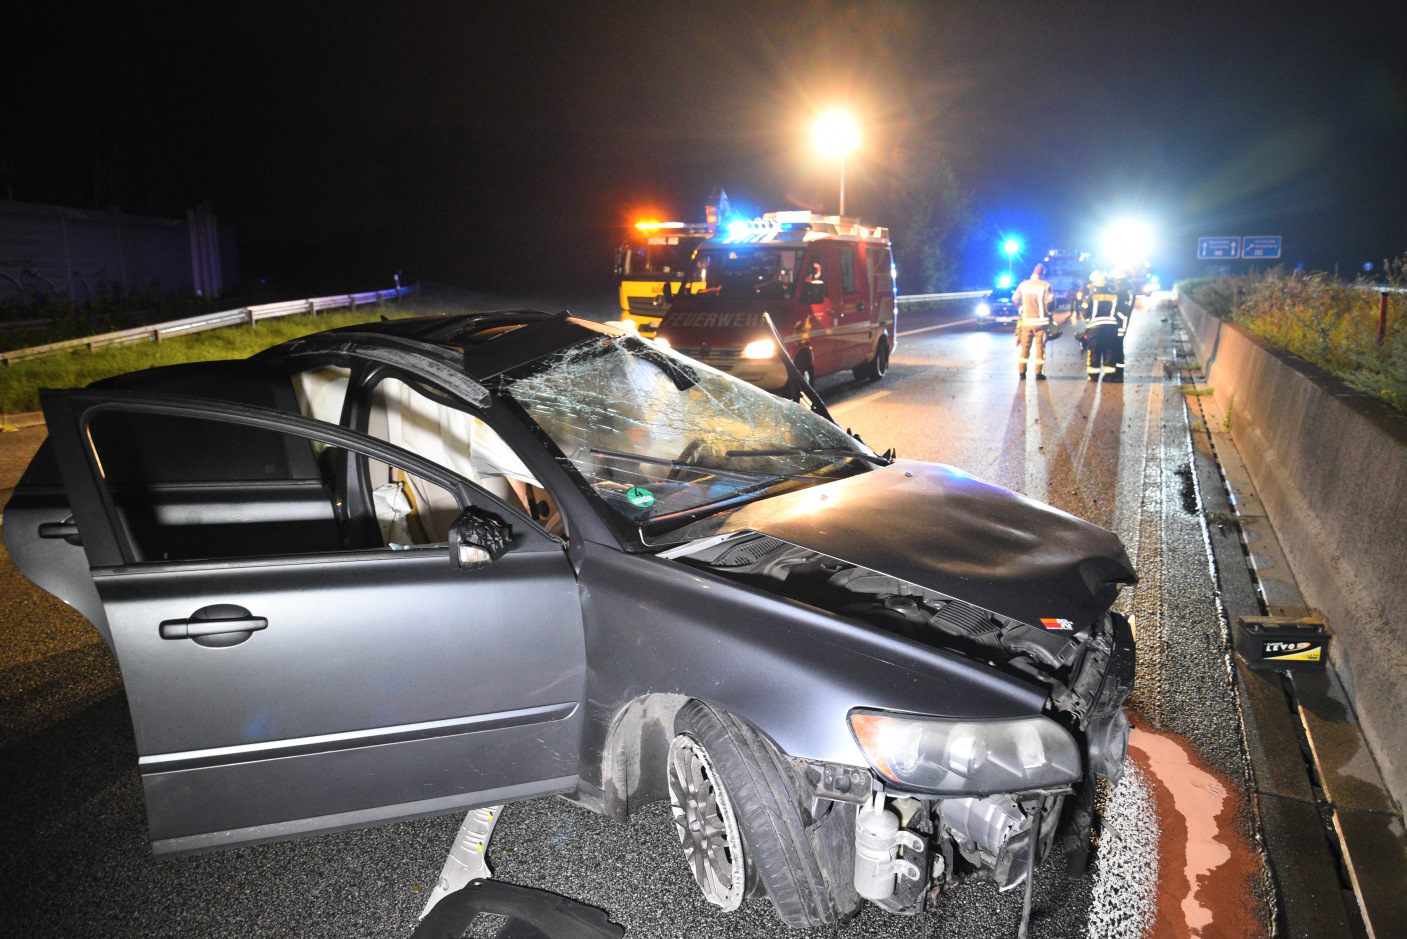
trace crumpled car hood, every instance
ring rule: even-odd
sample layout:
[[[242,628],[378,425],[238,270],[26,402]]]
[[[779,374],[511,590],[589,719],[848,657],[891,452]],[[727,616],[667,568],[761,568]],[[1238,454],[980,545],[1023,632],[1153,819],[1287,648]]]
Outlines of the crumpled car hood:
[[[1069,619],[1078,629],[1104,613],[1117,597],[1119,585],[1138,582],[1119,537],[1088,522],[945,465],[898,461],[875,471],[755,502],[733,513],[718,532],[749,529],[937,591],[1038,628],[1044,619]]]

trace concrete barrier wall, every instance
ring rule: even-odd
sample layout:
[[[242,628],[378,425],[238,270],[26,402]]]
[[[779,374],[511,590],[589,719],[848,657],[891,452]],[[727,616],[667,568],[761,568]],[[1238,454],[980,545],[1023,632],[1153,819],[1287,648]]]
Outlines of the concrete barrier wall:
[[[1231,418],[1233,436],[1307,602],[1325,616],[1336,634],[1330,650],[1332,663],[1352,695],[1364,730],[1390,788],[1399,802],[1407,802],[1407,417],[1375,399],[1352,390],[1332,375],[1237,325],[1221,321],[1184,296],[1178,305],[1216,398]]]

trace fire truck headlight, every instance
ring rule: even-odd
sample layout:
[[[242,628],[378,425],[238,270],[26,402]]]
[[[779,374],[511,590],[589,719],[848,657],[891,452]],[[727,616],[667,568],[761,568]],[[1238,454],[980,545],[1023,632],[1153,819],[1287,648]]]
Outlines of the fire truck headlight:
[[[743,350],[743,357],[749,359],[765,359],[774,357],[776,353],[775,343],[770,339],[762,339],[748,343]]]
[[[622,328],[630,332],[638,333],[638,325],[632,320],[623,318],[617,325]]]
[[[975,313],[978,318],[985,318],[989,316],[991,312],[990,306],[986,303],[979,303],[975,309]]]
[[[668,340],[659,336],[655,336],[652,341],[657,345],[667,350],[672,348]]]

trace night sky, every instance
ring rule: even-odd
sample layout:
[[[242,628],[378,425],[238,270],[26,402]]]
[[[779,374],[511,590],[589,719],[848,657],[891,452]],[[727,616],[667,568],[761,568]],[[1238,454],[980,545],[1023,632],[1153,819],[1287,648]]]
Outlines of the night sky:
[[[1403,4],[1322,3],[1302,10],[1286,3],[644,4],[198,4],[112,3],[97,7],[28,1],[5,20],[0,198],[175,216],[202,200],[238,229],[245,279],[264,279],[281,291],[382,287],[393,275],[486,290],[609,291],[612,249],[621,227],[647,214],[695,220],[715,185],[750,213],[797,206],[836,211],[837,165],[814,152],[808,131],[818,111],[839,104],[856,114],[864,140],[847,165],[848,210],[883,225],[896,162],[906,150],[941,152],[971,197],[977,221],[955,284],[984,284],[1006,263],[995,248],[999,233],[1019,233],[1033,249],[1057,245],[1089,249],[1108,220],[1133,213],[1150,219],[1160,239],[1154,262],[1170,272],[1193,274],[1196,235],[1283,234],[1288,262],[1349,271],[1407,251],[1407,22]]]

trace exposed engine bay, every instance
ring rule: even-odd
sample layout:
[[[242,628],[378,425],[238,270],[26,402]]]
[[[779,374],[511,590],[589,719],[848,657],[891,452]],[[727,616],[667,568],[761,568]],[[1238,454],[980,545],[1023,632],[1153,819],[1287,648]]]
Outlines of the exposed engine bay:
[[[1088,860],[1097,777],[1116,783],[1123,773],[1130,727],[1122,709],[1133,685],[1135,660],[1132,632],[1125,618],[1109,611],[1088,622],[1052,620],[1039,627],[993,613],[955,597],[749,530],[697,541],[665,553],[669,557],[927,645],[945,648],[1049,690],[1045,715],[1060,724],[1077,742],[1085,764],[1081,781],[1057,787],[956,798],[905,792],[869,769],[799,761],[798,768],[811,791],[810,815],[817,821],[833,810],[855,814],[855,886],[860,895],[897,914],[917,914],[930,894],[966,875],[992,880],[1001,891],[1026,884],[1035,865],[1041,863],[1059,837],[1071,871],[1082,871]]]

